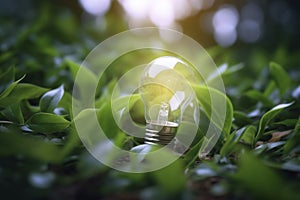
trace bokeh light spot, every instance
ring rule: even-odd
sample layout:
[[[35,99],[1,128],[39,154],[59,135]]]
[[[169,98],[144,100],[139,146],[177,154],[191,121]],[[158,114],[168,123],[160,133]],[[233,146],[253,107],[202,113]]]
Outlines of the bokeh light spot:
[[[79,0],[79,1],[83,8],[86,12],[92,15],[100,16],[105,14],[109,9],[111,4],[111,0]]]
[[[29,178],[29,182],[35,187],[40,188],[46,188],[50,187],[54,180],[55,180],[55,176],[54,173],[50,172],[46,172],[48,173],[34,173],[30,174]]]
[[[239,16],[237,11],[235,7],[231,6],[226,6],[221,8],[214,14],[213,19],[214,35],[215,39],[219,45],[226,47],[230,46],[231,45],[235,42],[237,37],[236,28],[239,20]]]
[[[171,4],[170,0],[164,0],[159,3],[159,5],[158,7],[155,3],[150,9],[149,16],[152,22],[156,25],[160,27],[165,27],[171,25],[175,19],[175,15],[174,11],[172,7],[172,2]]]
[[[202,9],[206,9],[212,6],[215,0],[165,0],[157,2],[158,1],[144,0],[121,0],[119,1],[125,12],[128,18],[129,27],[132,28],[154,25],[158,27],[167,28],[178,27],[176,20],[182,20],[192,15],[198,13]]]
[[[241,22],[239,26],[239,37],[245,42],[250,42],[248,43],[255,42],[260,38],[261,32],[259,24],[256,21],[252,20],[245,20]]]

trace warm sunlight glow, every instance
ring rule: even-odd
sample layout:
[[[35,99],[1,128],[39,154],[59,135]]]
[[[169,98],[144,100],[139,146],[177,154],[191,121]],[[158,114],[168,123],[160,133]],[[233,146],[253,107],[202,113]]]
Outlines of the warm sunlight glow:
[[[237,33],[236,29],[238,22],[239,18],[238,13],[235,7],[231,6],[227,6],[220,9],[214,14],[213,19],[213,23],[215,40],[219,43],[219,45],[226,47],[232,45],[236,41],[237,37]]]
[[[86,12],[90,13],[89,14],[98,16],[103,15],[109,10],[111,2],[111,0],[79,0],[80,2],[80,3]]]
[[[175,18],[175,15],[171,0],[170,0],[159,1],[161,2],[157,6],[152,4],[149,11],[149,16],[152,22],[156,25],[160,27],[167,27],[172,24]]]
[[[120,0],[120,3],[125,11],[128,18],[130,28],[140,27],[144,25],[149,25],[149,23],[159,27],[172,28],[172,30],[175,26],[177,31],[180,31],[181,29],[178,25],[177,20],[181,20],[185,18],[198,12],[199,10],[209,8],[213,4],[214,0],[164,0],[160,1],[146,0]]]
[[[146,0],[141,0],[135,1],[137,0],[124,0],[120,1],[121,4],[125,10],[125,11],[131,18],[140,19],[140,20],[146,18],[147,16],[150,4],[150,2]]]

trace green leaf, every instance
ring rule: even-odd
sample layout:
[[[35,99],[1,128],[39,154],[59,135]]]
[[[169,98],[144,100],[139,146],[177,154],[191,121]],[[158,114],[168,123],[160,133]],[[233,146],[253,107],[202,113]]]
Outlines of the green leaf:
[[[60,87],[47,92],[47,93],[44,94],[40,100],[39,106],[40,104],[40,110],[43,112],[49,112],[49,113],[53,112],[53,111],[58,104],[62,98],[64,94],[64,89],[62,84]]]
[[[66,143],[63,148],[62,151],[62,153],[63,157],[64,157],[70,154],[75,147],[80,143],[80,139],[76,130],[76,128],[75,128],[73,123],[72,123],[69,130]]]
[[[118,98],[115,100],[113,100],[111,104],[112,110],[115,114],[114,116],[117,123],[118,123],[122,126],[123,125],[127,126],[128,122],[128,120],[140,123],[142,124],[144,119],[144,104],[143,104],[141,99],[140,94],[132,94],[134,95],[130,95]],[[137,126],[137,124],[130,124],[133,126]]]
[[[239,126],[244,126],[248,124],[252,124],[253,121],[249,117],[246,113],[239,111],[234,111],[234,123],[238,125]]]
[[[112,114],[111,106],[110,102],[105,102],[99,110],[98,108],[96,112],[97,114],[98,120],[103,130],[107,135],[108,138],[114,138],[117,134],[119,131],[119,129],[115,122],[114,118]]]
[[[33,115],[26,123],[29,127],[31,129],[36,132],[44,133],[48,134],[50,133],[59,132],[67,128],[70,124],[70,122],[62,117],[62,116],[57,115],[48,113],[37,113]]]
[[[165,192],[173,194],[179,192],[183,189],[185,185],[186,179],[184,175],[184,170],[182,162],[183,161],[179,159],[174,162],[168,166],[152,173],[153,177],[154,177],[158,184]]]
[[[254,146],[255,138],[256,131],[257,131],[255,126],[249,125],[251,126],[247,126],[245,131],[240,140],[241,142],[251,145],[252,147]]]
[[[7,108],[2,111],[1,110],[1,114],[5,116],[7,119],[20,124],[24,124],[24,118],[21,110],[20,103],[12,103],[12,104],[7,107]]]
[[[80,64],[78,64],[71,60],[67,59],[68,60],[65,60],[66,65],[68,66],[71,72],[71,74],[73,78],[73,80],[75,80],[77,73],[80,68]]]
[[[8,96],[10,93],[16,86],[25,76],[25,75],[19,79],[16,81],[15,81],[6,88],[0,95],[0,100]]]
[[[5,98],[1,98],[0,101],[0,107],[4,107],[8,106],[13,102],[20,102],[21,100],[28,99],[34,99],[39,97],[49,89],[44,88],[31,84],[23,83],[19,83],[21,84],[17,84],[13,89]]]
[[[273,80],[269,82],[263,94],[265,95],[263,96],[269,97],[274,91],[275,89],[276,91],[276,85],[274,81]]]
[[[297,122],[297,119],[287,119],[280,121],[273,124],[279,125],[283,125],[287,127],[294,127]]]
[[[293,103],[280,104],[276,106],[272,109],[264,114],[260,120],[259,123],[258,131],[256,137],[256,141],[260,139],[263,134],[264,131],[269,122],[278,114],[285,108],[288,107],[294,103],[292,102]]]
[[[289,76],[282,66],[274,62],[270,62],[270,72],[275,81],[276,84],[279,89],[281,95],[282,95],[289,89],[291,82],[291,80]]]
[[[227,75],[236,74],[236,73],[244,68],[244,64],[243,63],[239,63],[235,65],[230,67],[227,69],[225,71],[222,75],[222,76],[226,75],[227,77]]]
[[[285,143],[285,141],[279,141],[277,142],[271,142],[263,144],[260,145],[255,148],[255,153],[257,154],[261,154],[267,151],[274,150],[272,149],[278,148],[284,145]]]
[[[267,98],[264,94],[256,90],[251,90],[247,92],[246,95],[251,98],[257,101],[262,103],[263,105],[267,107],[271,107],[274,106],[273,102]]]
[[[218,128],[224,132],[226,138],[229,136],[232,124],[233,114],[233,107],[231,102],[229,98],[224,94],[216,89],[198,85],[193,85],[193,88],[196,94],[201,107],[202,107],[205,113],[208,117],[217,127]],[[214,105],[212,105],[211,98],[214,102]],[[224,114],[226,116],[224,116],[220,114]]]
[[[130,151],[138,154],[131,154],[131,159],[133,162],[137,162],[140,163],[144,161],[145,161],[145,160],[147,153],[149,153],[153,151],[158,150],[158,147],[153,145],[145,144],[141,144],[143,145],[140,145],[133,147]]]
[[[76,99],[74,97],[72,100],[72,95],[71,97],[70,93],[66,92],[65,91],[61,99],[58,104],[58,107],[61,107],[67,110],[69,114],[70,117],[73,117],[72,112],[72,102],[75,106],[78,103]]]
[[[5,72],[0,75],[0,93],[1,93],[11,84],[12,84],[15,78],[15,72],[14,67],[9,67]]]
[[[198,158],[200,149],[202,145],[205,138],[204,136],[200,141],[193,146],[185,155],[184,157],[184,161],[187,163],[186,168],[192,167],[192,166],[197,158]]]
[[[246,153],[240,156],[240,167],[237,173],[233,175],[234,179],[237,180],[240,185],[249,191],[251,195],[253,195],[258,199],[297,199],[299,196],[298,192],[294,191],[285,185],[283,180],[274,171],[263,164],[262,161],[257,158],[252,154],[246,152]]]
[[[87,67],[83,66],[80,65],[70,60],[66,60],[67,64],[71,71],[72,76],[75,82],[72,95],[75,98],[80,102],[80,108],[78,108],[78,112],[79,112],[84,109],[89,108],[94,105],[94,100],[95,96],[94,95],[93,90],[97,90],[98,78],[96,74]]]
[[[210,75],[207,79],[208,83],[209,82],[213,80],[222,74],[227,70],[228,66],[228,65],[229,64],[225,63],[220,66],[212,73]]]
[[[217,137],[217,134],[216,134],[210,137],[205,136],[203,137],[203,141],[198,153],[198,156],[201,160],[201,158],[205,158],[208,154],[212,147],[211,148],[212,142],[210,142],[214,140],[214,137]]]
[[[284,153],[288,153],[289,152],[298,145],[299,145],[300,141],[300,130],[299,132],[300,126],[300,117],[299,117],[295,125],[292,135],[287,141],[285,144],[283,150],[284,148]]]
[[[133,95],[124,96],[117,99],[112,102],[114,112],[117,112],[126,107],[129,110],[134,106],[137,101],[141,99],[140,94],[131,94]]]
[[[240,140],[240,139],[243,135],[245,132],[246,128],[245,127],[243,128],[238,130],[230,134],[226,141],[222,147],[220,151],[220,155],[223,156],[227,156],[231,154],[236,150],[237,144]]]

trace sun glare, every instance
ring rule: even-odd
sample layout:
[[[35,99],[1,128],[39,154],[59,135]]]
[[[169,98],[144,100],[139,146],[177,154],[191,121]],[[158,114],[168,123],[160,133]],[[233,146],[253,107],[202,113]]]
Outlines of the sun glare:
[[[150,21],[154,25],[159,27],[170,28],[175,29],[173,28],[178,28],[178,32],[182,29],[178,26],[177,20],[180,20],[198,12],[199,10],[209,8],[212,4],[214,0],[168,0],[158,1],[148,0],[121,0],[119,1],[128,17],[129,23],[130,28],[134,28],[142,26]]]

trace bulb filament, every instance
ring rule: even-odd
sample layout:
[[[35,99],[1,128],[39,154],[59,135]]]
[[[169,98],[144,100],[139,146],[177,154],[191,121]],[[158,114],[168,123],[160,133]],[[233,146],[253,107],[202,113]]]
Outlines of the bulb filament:
[[[157,120],[158,124],[167,124],[168,120],[169,110],[169,104],[164,102],[162,102],[160,108],[158,115],[158,116]]]

